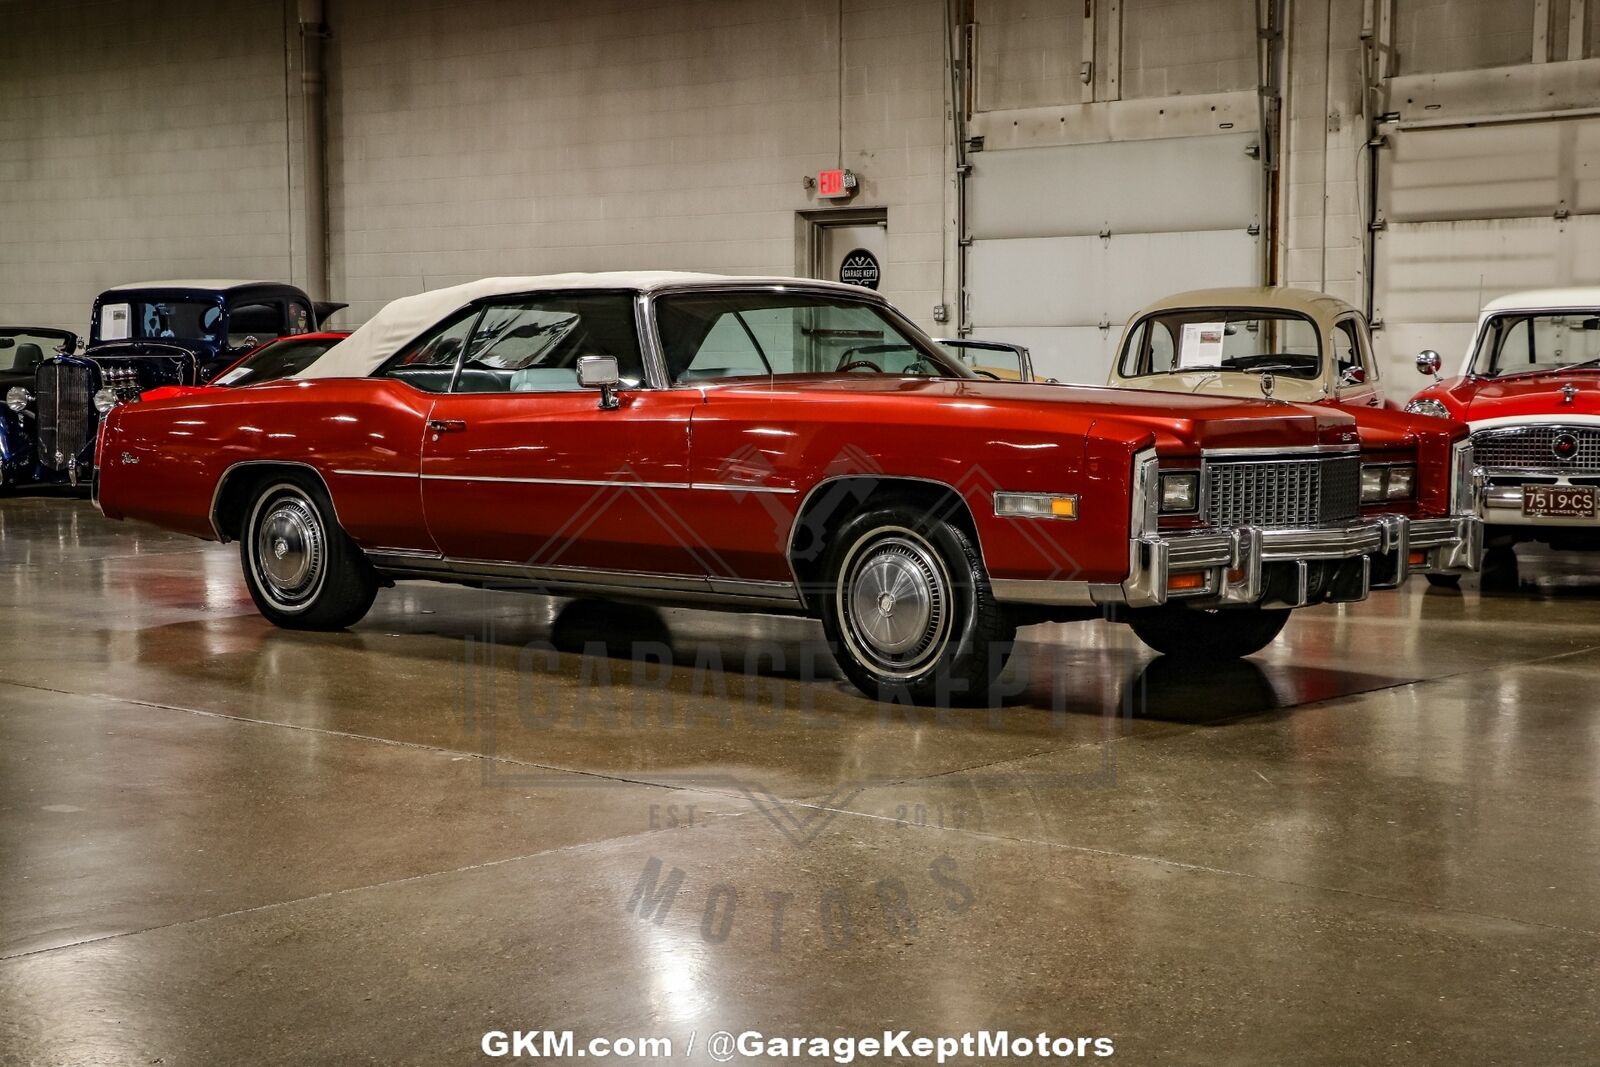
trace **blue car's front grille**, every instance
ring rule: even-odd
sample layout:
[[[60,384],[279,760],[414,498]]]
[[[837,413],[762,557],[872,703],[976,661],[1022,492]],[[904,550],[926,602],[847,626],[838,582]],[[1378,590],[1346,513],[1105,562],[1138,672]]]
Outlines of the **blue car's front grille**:
[[[36,373],[34,393],[37,399],[38,459],[45,468],[57,471],[67,470],[92,440],[95,423],[91,407],[92,378],[89,369],[73,363],[51,361],[41,365]]]

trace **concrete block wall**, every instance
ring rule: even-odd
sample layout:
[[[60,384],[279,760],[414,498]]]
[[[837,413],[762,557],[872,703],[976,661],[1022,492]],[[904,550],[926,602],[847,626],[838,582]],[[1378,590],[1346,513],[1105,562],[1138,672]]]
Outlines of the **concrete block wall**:
[[[1361,36],[1363,0],[1312,0],[1295,4],[1296,18],[1291,22],[1285,108],[1286,150],[1281,185],[1280,217],[1285,248],[1280,279],[1283,284],[1327,291],[1360,307],[1364,303],[1366,283],[1365,244],[1367,233],[1367,120],[1363,110]]]
[[[93,297],[105,286],[135,280],[193,276],[282,277],[293,270],[285,70],[286,25],[282,5],[251,0],[141,0],[134,2],[54,1],[0,4],[0,321],[85,330]]]
[[[925,322],[955,278],[946,268],[951,221],[942,7],[939,0],[678,0],[596,0],[580,5],[494,0],[396,5],[390,0],[340,0],[330,61],[332,285],[358,321],[390,298],[483,275],[636,268],[690,269],[743,274],[796,274],[796,211],[825,207],[802,186],[804,176],[842,163],[864,180],[851,207],[886,207],[890,218],[883,290]]]
[[[1123,0],[1122,31],[1121,98],[1126,99],[1220,92],[1254,88],[1258,74],[1255,3],[1236,0]]]

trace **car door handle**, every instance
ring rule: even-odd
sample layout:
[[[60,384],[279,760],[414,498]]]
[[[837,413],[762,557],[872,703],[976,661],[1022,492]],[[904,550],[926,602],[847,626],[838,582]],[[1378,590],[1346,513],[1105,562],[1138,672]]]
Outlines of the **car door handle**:
[[[435,434],[458,432],[465,431],[467,423],[463,420],[448,420],[430,419],[427,426]]]

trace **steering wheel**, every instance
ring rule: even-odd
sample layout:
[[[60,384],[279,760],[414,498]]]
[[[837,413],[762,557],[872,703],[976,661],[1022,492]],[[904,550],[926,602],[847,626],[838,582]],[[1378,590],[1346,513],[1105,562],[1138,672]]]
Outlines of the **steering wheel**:
[[[1003,380],[1000,375],[988,370],[976,368],[971,368],[975,375],[993,380],[999,381]]]
[[[866,359],[856,359],[843,364],[835,369],[839,372],[848,372],[860,369],[866,369],[876,373],[883,374],[882,368],[876,364]]]

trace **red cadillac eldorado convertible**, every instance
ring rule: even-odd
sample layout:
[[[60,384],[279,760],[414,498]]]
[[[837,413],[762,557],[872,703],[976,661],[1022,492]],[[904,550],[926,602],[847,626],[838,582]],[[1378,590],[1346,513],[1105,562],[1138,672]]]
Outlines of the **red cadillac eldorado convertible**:
[[[1049,389],[977,378],[874,292],[816,281],[654,273],[492,279],[399,299],[293,380],[121,406],[106,419],[95,499],[108,517],[143,520],[203,538],[239,541],[246,583],[261,613],[281,627],[332,630],[360,621],[385,583],[419,579],[819,616],[844,673],[866,693],[925,701],[984,699],[1004,664],[1017,625],[1049,619],[1114,617],[1160,652],[1211,657],[1249,655],[1271,642],[1296,606],[1364,599],[1377,559],[1404,549],[1392,524],[1362,516],[1357,430],[1349,414],[1327,408],[1086,387]],[[1454,453],[1452,477],[1470,484],[1472,454],[1464,442]]]

